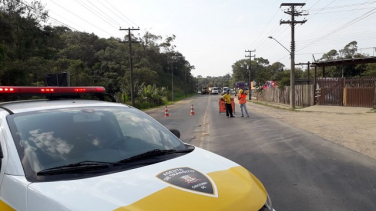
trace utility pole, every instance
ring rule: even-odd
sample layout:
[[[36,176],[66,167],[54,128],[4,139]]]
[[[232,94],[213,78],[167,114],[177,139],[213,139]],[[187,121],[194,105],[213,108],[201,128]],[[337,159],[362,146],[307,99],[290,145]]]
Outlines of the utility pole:
[[[294,65],[307,65],[308,67],[307,72],[308,70],[307,75],[307,83],[309,86],[310,82],[310,64],[312,64],[308,61],[307,63],[298,63]]]
[[[124,29],[120,28],[119,30],[128,30],[128,35],[129,51],[129,56],[130,68],[130,72],[131,88],[131,102],[133,107],[135,106],[134,95],[134,88],[133,71],[132,54],[132,50],[131,43],[132,43],[131,38],[131,30],[139,30],[139,27],[138,29],[130,28]]]
[[[296,21],[294,16],[298,16],[307,15],[300,11],[296,11],[295,8],[299,6],[302,7],[306,4],[304,3],[282,3],[280,7],[287,6],[291,7],[285,11],[283,12],[289,15],[291,15],[291,21],[285,21],[281,20],[279,25],[284,24],[290,24],[291,26],[291,52],[290,50],[291,56],[291,62],[290,83],[290,105],[292,109],[295,109],[295,58],[295,25],[301,23],[299,24],[303,24],[307,21],[306,20],[300,21]]]
[[[248,82],[249,88],[249,100],[251,100],[252,96],[251,91],[252,93],[251,86],[251,65],[252,57],[256,58],[254,57],[257,55],[252,56],[252,54],[251,56],[252,52],[256,52],[256,50],[250,51],[251,50],[247,50],[244,52],[249,52],[249,56],[245,55],[245,57],[249,57],[250,58],[250,62],[248,70],[249,72],[249,78]]]
[[[171,70],[172,70],[171,73],[172,79],[171,77],[172,81],[172,101],[174,101],[174,89],[173,76],[173,72],[174,68],[172,63]]]

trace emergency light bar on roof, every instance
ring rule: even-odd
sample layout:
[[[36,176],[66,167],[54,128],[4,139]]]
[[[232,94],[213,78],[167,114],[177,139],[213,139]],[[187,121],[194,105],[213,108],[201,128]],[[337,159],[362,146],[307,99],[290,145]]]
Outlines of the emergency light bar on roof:
[[[13,86],[0,86],[0,94],[29,94],[34,95],[32,94],[41,95],[49,95],[53,94],[62,95],[76,95],[80,93],[85,94],[101,94],[105,93],[105,88],[103,87],[35,87]]]
[[[117,102],[112,95],[105,93],[105,88],[98,86],[90,86],[84,87],[86,86],[76,87],[44,87],[22,86],[0,86],[0,96],[43,96],[49,99],[57,99],[76,98],[80,98],[84,95],[92,95],[96,96],[100,100],[105,100],[105,95],[113,102]]]

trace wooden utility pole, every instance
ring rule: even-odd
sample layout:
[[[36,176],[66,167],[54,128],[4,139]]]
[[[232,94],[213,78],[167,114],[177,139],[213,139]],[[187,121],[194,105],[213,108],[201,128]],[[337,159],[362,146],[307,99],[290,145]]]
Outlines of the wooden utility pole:
[[[282,3],[280,7],[287,6],[291,7],[285,11],[283,12],[289,15],[291,15],[291,21],[285,21],[281,20],[279,24],[290,24],[291,26],[291,52],[290,50],[291,56],[291,63],[290,84],[290,105],[292,109],[295,109],[295,58],[295,25],[299,23],[302,24],[306,22],[306,20],[301,21],[297,21],[295,20],[295,16],[299,16],[306,15],[301,12],[295,10],[295,7],[299,6],[303,7],[306,3]]]
[[[298,63],[294,65],[307,65],[308,66],[307,69],[308,67],[307,72],[307,83],[309,86],[310,82],[310,64],[312,64],[308,61],[307,63]]]
[[[128,35],[129,51],[129,57],[130,69],[130,73],[131,89],[131,102],[133,107],[135,106],[134,95],[134,88],[133,71],[132,54],[132,49],[131,42],[132,44],[131,35],[131,30],[139,30],[139,27],[138,29],[130,28],[124,29],[120,28],[120,30],[128,30]]]
[[[248,92],[249,90],[249,100],[251,100],[252,96],[251,91],[252,93],[251,80],[252,82],[251,77],[251,65],[252,57],[254,57],[254,59],[256,55],[252,55],[254,56],[250,55],[253,53],[251,52],[256,52],[256,50],[250,51],[251,50],[247,50],[244,52],[249,52],[249,56],[246,55],[245,57],[249,57],[250,58],[250,62],[248,72],[249,70],[249,77],[248,82],[249,88]]]

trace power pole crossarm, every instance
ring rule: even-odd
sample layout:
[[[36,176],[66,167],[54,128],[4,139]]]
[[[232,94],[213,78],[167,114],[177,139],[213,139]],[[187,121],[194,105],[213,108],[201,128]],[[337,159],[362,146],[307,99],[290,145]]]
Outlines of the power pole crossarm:
[[[133,107],[135,107],[134,94],[134,89],[133,72],[132,55],[132,49],[131,42],[132,44],[131,35],[131,30],[139,30],[139,27],[138,29],[130,28],[124,29],[120,28],[120,30],[128,30],[128,35],[129,51],[129,55],[130,69],[130,73],[131,89],[131,102]]]

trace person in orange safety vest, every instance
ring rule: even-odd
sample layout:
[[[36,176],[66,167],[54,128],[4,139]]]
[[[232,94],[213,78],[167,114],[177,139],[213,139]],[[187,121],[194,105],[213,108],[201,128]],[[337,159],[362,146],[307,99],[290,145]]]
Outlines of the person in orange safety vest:
[[[245,112],[249,118],[248,110],[247,112],[246,102],[247,102],[246,100],[247,94],[241,89],[240,88],[238,98],[241,110],[241,117],[244,117],[243,112],[243,108],[245,111]]]

